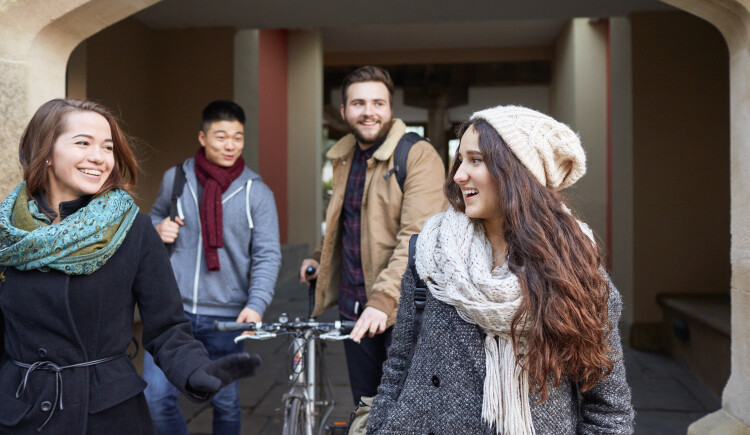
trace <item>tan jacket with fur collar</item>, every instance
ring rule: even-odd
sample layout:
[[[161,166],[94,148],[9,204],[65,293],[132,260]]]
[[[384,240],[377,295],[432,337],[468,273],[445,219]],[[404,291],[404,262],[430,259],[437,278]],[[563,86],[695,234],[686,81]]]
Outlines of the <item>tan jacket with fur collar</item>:
[[[394,119],[393,124],[385,140],[368,162],[361,211],[361,258],[368,301],[367,305],[388,314],[387,326],[392,326],[395,322],[400,292],[401,278],[407,266],[408,244],[411,235],[420,231],[426,218],[444,209],[447,204],[442,189],[445,178],[444,164],[432,145],[426,141],[417,142],[410,150],[407,161],[407,174],[403,194],[394,174],[384,180],[384,176],[393,166],[393,155],[398,142],[405,133],[405,123],[399,119]],[[354,136],[350,133],[334,145],[327,154],[333,165],[333,190],[326,216],[326,231],[323,241],[314,254],[314,258],[320,262],[314,316],[321,314],[323,310],[337,304],[342,264],[341,215],[347,181],[356,143]]]

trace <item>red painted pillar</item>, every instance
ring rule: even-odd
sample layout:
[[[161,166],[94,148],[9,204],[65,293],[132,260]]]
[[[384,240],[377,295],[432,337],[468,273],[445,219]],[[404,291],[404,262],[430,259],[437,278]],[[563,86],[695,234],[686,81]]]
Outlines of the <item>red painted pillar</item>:
[[[286,243],[288,236],[288,190],[287,175],[288,141],[287,73],[288,63],[287,56],[288,38],[286,30],[259,30],[259,68],[258,72],[259,88],[258,105],[259,103],[258,129],[259,149],[258,154],[260,175],[274,193],[278,214],[281,243]]]

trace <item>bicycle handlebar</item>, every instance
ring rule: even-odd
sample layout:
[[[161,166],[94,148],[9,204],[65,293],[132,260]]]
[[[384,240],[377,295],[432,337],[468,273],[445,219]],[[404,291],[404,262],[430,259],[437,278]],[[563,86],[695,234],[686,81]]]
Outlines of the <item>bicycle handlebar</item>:
[[[308,317],[312,318],[315,302],[315,295],[316,283],[317,279],[310,279],[309,282],[308,296],[309,298]],[[316,268],[312,266],[308,266],[305,272],[307,277],[311,276],[316,273]]]
[[[287,322],[265,323],[261,322],[255,323],[214,321],[214,330],[227,332],[230,331],[255,331],[276,332],[280,331],[295,332],[302,332],[308,330],[327,332],[337,331],[341,333],[347,333],[352,330],[356,322],[352,321],[319,322],[315,321],[302,321],[297,320]]]
[[[234,322],[228,322],[214,321],[213,325],[213,329],[217,331],[223,332],[240,331],[256,331],[256,323]]]

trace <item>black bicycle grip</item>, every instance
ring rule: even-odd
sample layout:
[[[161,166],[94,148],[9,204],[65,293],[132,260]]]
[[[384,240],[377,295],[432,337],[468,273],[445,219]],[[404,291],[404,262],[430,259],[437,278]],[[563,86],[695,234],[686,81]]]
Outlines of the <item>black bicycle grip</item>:
[[[230,331],[255,331],[256,327],[255,323],[249,322],[228,322],[214,321],[213,325],[213,329],[217,331],[227,332]]]
[[[314,310],[315,302],[315,297],[316,279],[310,279],[309,282],[308,299],[309,297],[309,310],[308,317],[312,319],[312,314]],[[308,266],[305,272],[306,276],[310,276],[314,274],[316,270],[314,266]]]
[[[351,332],[356,324],[356,321],[341,321],[341,326],[340,331],[346,333]]]

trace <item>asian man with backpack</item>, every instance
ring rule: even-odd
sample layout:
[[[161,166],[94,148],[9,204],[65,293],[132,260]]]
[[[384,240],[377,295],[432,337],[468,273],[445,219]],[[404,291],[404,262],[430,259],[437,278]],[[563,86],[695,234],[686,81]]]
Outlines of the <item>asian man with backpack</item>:
[[[259,322],[271,301],[281,261],[277,213],[273,194],[257,174],[247,168],[241,155],[244,144],[244,112],[240,106],[230,101],[213,101],[203,110],[201,127],[198,133],[199,148],[194,156],[165,172],[157,199],[150,212],[152,222],[170,252],[171,262],[182,298],[185,316],[191,321],[195,337],[204,343],[212,360],[227,354],[242,352],[243,343],[233,343],[235,333],[212,331],[213,321]],[[148,353],[144,360],[144,378],[148,383],[145,393],[158,434],[187,434],[187,428],[177,403],[178,390],[168,382]],[[211,401],[214,408],[213,434],[239,434],[241,415],[237,381],[220,390]]]

